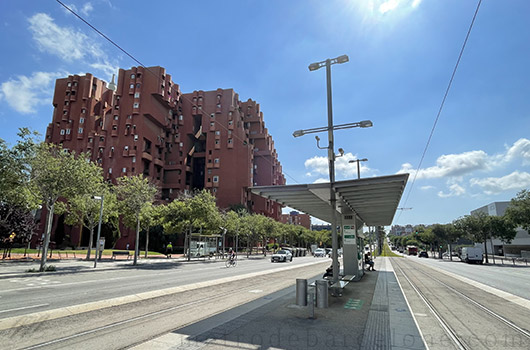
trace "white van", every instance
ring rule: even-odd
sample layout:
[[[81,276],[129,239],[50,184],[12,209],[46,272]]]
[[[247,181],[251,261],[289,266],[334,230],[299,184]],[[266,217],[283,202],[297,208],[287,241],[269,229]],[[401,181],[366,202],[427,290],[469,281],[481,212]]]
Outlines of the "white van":
[[[460,259],[465,262],[468,263],[478,263],[482,264],[483,262],[483,252],[482,248],[478,247],[462,247],[461,252]]]

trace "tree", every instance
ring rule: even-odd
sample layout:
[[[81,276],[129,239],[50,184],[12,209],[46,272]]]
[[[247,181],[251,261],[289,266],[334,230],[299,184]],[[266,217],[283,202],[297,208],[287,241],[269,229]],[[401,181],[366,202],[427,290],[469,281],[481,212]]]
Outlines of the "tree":
[[[88,193],[77,195],[68,200],[68,202],[63,204],[61,202],[57,203],[58,207],[65,207],[59,208],[59,212],[66,212],[65,223],[71,225],[79,225],[82,233],[82,227],[86,227],[89,231],[89,242],[86,257],[87,261],[90,259],[94,236],[94,231],[99,222],[101,203],[92,197],[95,195],[102,197],[104,202],[103,207],[102,223],[106,223],[110,221],[118,219],[118,212],[116,195],[112,191],[108,184],[105,183],[100,172],[89,183]],[[79,243],[82,241],[80,236]],[[116,222],[115,226],[119,226]]]
[[[38,146],[35,156],[30,162],[31,168],[31,179],[29,184],[26,189],[28,192],[28,197],[34,197],[36,201],[44,204],[47,210],[47,215],[45,227],[42,258],[41,259],[40,272],[44,271],[47,258],[47,253],[50,240],[52,221],[56,202],[61,198],[67,200],[79,195],[89,194],[92,182],[100,176],[101,170],[97,165],[89,161],[89,155],[81,153],[77,155],[73,152],[71,153],[61,147],[51,144],[43,143]]]
[[[155,200],[155,197],[158,191],[156,186],[140,174],[140,175],[128,177],[127,176],[121,177],[117,179],[117,185],[115,190],[118,198],[120,201],[121,212],[123,213],[124,222],[127,226],[132,228],[136,223],[135,251],[133,265],[136,265],[139,254],[139,237],[141,213],[143,209]]]
[[[511,200],[510,205],[507,209],[505,214],[508,219],[512,221],[516,225],[520,226],[525,230],[530,232],[530,190],[526,189],[519,192],[516,197]]]
[[[31,160],[35,157],[39,143],[37,140],[39,134],[26,128],[21,128],[17,134],[19,138],[16,145],[10,149],[3,139],[0,139],[0,201],[12,203],[19,207],[21,206],[35,209],[39,203],[35,203],[35,198],[27,196],[28,192],[25,189],[30,180],[31,170]]]

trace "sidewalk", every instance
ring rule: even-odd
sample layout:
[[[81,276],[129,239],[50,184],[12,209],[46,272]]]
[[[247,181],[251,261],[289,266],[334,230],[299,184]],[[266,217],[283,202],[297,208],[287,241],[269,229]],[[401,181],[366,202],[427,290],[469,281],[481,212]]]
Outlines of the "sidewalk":
[[[310,318],[310,308],[295,305],[295,288],[291,287],[277,292],[154,339],[132,348],[136,350],[159,349],[183,350],[188,349],[221,350],[238,349],[426,349],[397,281],[388,258],[377,258],[376,263],[377,272],[367,272],[359,282],[349,283],[344,290],[343,296],[336,298],[330,296],[328,309],[315,309],[315,318]]]
[[[175,264],[184,263],[188,264],[199,263],[209,263],[224,262],[225,260],[218,258],[193,258],[189,261],[181,254],[175,254],[169,259],[162,255],[149,256],[146,260],[141,253],[136,266],[132,265],[133,261],[132,257],[129,259],[122,257],[115,259],[111,259],[111,255],[103,255],[101,260],[98,260],[96,269],[94,266],[94,260],[84,260],[85,255],[81,258],[77,258],[59,259],[55,252],[52,258],[47,259],[47,266],[53,265],[57,271],[40,273],[38,272],[27,272],[31,269],[38,271],[40,264],[40,258],[25,259],[14,257],[10,259],[0,260],[0,278],[4,278],[22,276],[35,276],[41,274],[56,274],[67,273],[92,272],[102,270],[111,270],[136,268],[153,264]],[[245,254],[239,254],[238,260],[271,258],[269,254],[266,258],[262,255],[251,255],[248,259]]]

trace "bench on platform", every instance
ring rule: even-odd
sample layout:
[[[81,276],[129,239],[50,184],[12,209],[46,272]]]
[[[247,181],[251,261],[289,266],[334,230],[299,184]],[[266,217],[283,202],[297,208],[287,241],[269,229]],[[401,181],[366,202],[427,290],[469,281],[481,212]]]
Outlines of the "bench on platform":
[[[338,288],[342,289],[346,287],[347,284],[354,280],[356,276],[354,275],[345,275],[341,277],[340,280],[330,286],[330,288]]]
[[[111,259],[116,259],[116,256],[123,255],[127,256],[127,259],[128,261],[131,256],[131,252],[129,251],[114,251],[113,250]]]

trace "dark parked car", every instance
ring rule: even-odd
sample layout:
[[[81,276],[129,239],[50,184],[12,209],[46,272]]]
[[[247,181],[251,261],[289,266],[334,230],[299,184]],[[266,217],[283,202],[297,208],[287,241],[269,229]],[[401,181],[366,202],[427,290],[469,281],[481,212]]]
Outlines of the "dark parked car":
[[[421,251],[418,256],[418,257],[422,258],[421,257],[427,258],[429,257],[427,252],[425,251]]]

